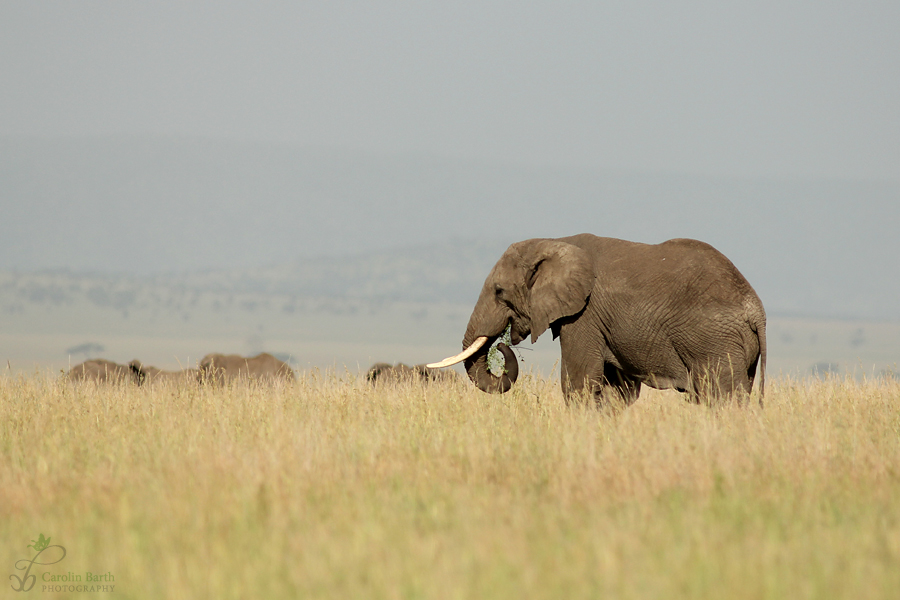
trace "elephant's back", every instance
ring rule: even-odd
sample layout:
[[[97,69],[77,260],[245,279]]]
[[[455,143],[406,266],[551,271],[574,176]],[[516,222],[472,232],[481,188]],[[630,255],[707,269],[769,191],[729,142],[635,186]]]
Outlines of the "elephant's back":
[[[758,296],[749,282],[730,259],[708,243],[693,239],[677,238],[650,247],[649,251],[659,263],[669,262],[667,269],[671,270],[672,276],[689,283],[694,287],[707,290],[706,295],[731,303],[743,305],[754,299],[758,302]]]
[[[646,244],[593,236],[574,236],[577,242],[583,243],[592,257],[596,276],[594,294],[620,311],[653,314],[668,314],[691,307],[693,315],[700,318],[733,318],[755,313],[755,319],[764,318],[762,304],[752,286],[729,259],[711,245],[694,239],[679,238],[656,244]]]
[[[289,379],[295,379],[294,372],[287,363],[268,353],[263,353],[250,359],[252,374],[263,376],[283,377]]]
[[[262,353],[253,357],[245,357],[234,354],[230,355],[214,354],[207,355],[200,363],[200,371],[206,375],[214,371],[220,379],[235,379],[252,377],[279,378],[290,380],[295,380],[296,376],[291,368],[287,363],[268,353]]]
[[[90,359],[73,367],[67,372],[66,377],[72,381],[95,380],[100,381],[125,380],[130,374],[130,367],[104,359]]]
[[[755,318],[765,319],[761,301],[750,283],[727,257],[710,244],[696,239],[676,238],[657,244],[649,244],[587,234],[581,234],[559,239],[586,250],[591,257],[595,274],[595,292],[600,295],[619,294],[626,296],[639,295],[631,299],[640,304],[673,301],[702,305],[717,306],[727,312],[736,311],[756,314]],[[647,298],[647,290],[659,290],[659,299]]]

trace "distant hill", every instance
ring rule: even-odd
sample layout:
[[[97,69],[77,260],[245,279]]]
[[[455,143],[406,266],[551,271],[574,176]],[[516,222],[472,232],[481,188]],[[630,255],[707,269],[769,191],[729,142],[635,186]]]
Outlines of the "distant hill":
[[[635,174],[483,163],[428,157],[379,157],[278,145],[198,140],[117,137],[97,139],[0,139],[0,271],[30,273],[54,268],[74,274],[183,286],[392,301],[473,301],[488,270],[508,243],[530,237],[550,237],[586,232],[653,243],[674,237],[695,237],[710,242],[729,256],[753,283],[771,313],[900,320],[900,235],[900,183],[880,182],[739,180],[664,174]],[[127,304],[127,294],[109,301]]]
[[[213,269],[194,272],[153,275],[71,271],[63,269],[26,272],[0,271],[0,312],[11,314],[27,310],[42,310],[77,305],[84,305],[126,315],[135,309],[189,314],[202,296],[209,305],[244,302],[251,313],[260,302],[276,302],[280,305],[333,302],[336,307],[344,300],[355,306],[379,306],[396,303],[474,305],[484,280],[496,258],[505,248],[487,242],[475,241],[466,244],[454,243],[383,251],[360,255],[301,260],[255,269]]]
[[[160,281],[176,281],[189,288],[207,291],[255,292],[305,297],[343,298],[376,302],[461,302],[474,304],[489,271],[506,248],[506,244],[483,240],[454,241],[377,251],[355,255],[302,259],[254,269],[217,270],[192,273],[177,277],[159,278]]]

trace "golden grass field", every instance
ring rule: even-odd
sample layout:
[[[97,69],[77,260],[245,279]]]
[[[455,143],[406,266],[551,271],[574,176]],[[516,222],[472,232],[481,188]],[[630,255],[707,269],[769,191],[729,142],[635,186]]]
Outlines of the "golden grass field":
[[[765,407],[728,403],[715,408],[686,404],[676,393],[645,390],[636,405],[621,411],[565,406],[556,380],[525,376],[504,396],[483,395],[467,382],[371,388],[357,376],[310,371],[292,387],[158,388],[75,386],[42,376],[0,377],[0,563],[3,576],[24,574],[13,566],[36,555],[28,545],[42,534],[67,550],[65,560],[51,566],[32,566],[36,595],[53,575],[109,574],[116,598],[730,598],[900,598],[900,381],[887,379],[769,380]],[[56,597],[85,597],[77,591],[52,594]],[[24,597],[9,589],[2,597]]]

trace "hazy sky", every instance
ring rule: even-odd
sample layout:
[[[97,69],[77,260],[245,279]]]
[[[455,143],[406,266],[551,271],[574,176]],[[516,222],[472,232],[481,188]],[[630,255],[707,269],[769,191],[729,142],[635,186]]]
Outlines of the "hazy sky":
[[[900,3],[896,0],[705,2],[622,1],[618,2],[253,2],[28,2],[0,3],[0,135],[116,134],[191,135],[286,142],[388,153],[419,153],[535,164],[749,176],[827,177],[900,180]]]

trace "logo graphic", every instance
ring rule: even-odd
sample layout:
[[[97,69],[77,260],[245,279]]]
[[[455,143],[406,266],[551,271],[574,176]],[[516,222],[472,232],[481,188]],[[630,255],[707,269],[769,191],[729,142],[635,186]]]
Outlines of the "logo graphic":
[[[43,534],[40,534],[38,541],[31,540],[33,544],[28,545],[27,547],[32,547],[35,551],[40,552],[47,548],[50,538],[44,538]]]
[[[9,577],[19,583],[17,588],[15,583],[11,586],[13,590],[19,592],[31,590],[36,582],[36,576],[30,573],[32,566],[36,565],[50,565],[55,564],[63,560],[66,556],[66,552],[65,548],[59,545],[49,546],[50,538],[40,534],[37,541],[33,540],[27,547],[32,548],[38,553],[31,559],[23,559],[16,562],[15,565],[16,570],[25,571],[22,577],[13,574]],[[47,550],[51,551],[42,561],[38,560]],[[61,550],[61,556],[55,560],[51,560],[58,554],[55,549]]]

